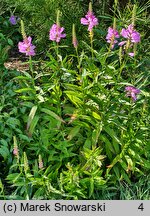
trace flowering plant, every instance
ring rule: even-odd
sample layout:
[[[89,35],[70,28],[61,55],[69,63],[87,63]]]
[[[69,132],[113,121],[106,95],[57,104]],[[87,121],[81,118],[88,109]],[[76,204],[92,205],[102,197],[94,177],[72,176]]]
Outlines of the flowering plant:
[[[56,41],[57,43],[60,42],[61,38],[65,38],[67,36],[65,35],[67,34],[63,33],[64,29],[65,28],[61,27],[57,24],[53,24],[50,30],[49,35],[49,39],[53,41]]]
[[[124,27],[121,32],[121,34],[124,38],[129,39],[132,43],[136,43],[140,42],[140,35],[135,29],[134,31],[134,27],[131,23],[126,30]],[[125,40],[124,42],[126,42]]]
[[[90,2],[89,6],[89,10],[85,16],[85,18],[81,18],[81,24],[86,25],[88,25],[88,31],[92,31],[93,27],[97,25],[98,25],[98,20],[94,14],[92,10],[92,7]]]
[[[137,96],[136,95],[140,93],[140,89],[138,89],[132,86],[127,86],[125,89],[126,93],[127,92],[126,96],[131,97],[133,101],[136,101],[137,100]]]
[[[119,42],[115,39],[120,37],[118,31],[115,29],[111,27],[108,28],[108,33],[106,37],[107,42],[111,44],[111,48],[113,49],[115,44]]]
[[[19,42],[18,45],[19,52],[27,54],[25,55],[27,56],[34,56],[35,54],[35,50],[34,52],[35,47],[32,43],[32,39],[30,36],[26,38],[22,41],[24,42]]]
[[[128,48],[134,46],[132,45],[140,42],[140,33],[135,30],[133,25],[131,24],[130,24],[127,29],[123,28],[120,34],[122,34],[120,35],[126,39],[128,40],[124,40],[119,43],[119,47],[120,46],[126,45],[125,49],[128,50]],[[134,52],[130,52],[129,54],[130,56],[134,56]]]

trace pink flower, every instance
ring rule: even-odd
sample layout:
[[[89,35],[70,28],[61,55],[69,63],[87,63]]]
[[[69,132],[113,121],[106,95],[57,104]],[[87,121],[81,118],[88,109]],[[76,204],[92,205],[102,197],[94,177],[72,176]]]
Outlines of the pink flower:
[[[117,30],[111,27],[108,28],[108,33],[106,37],[107,42],[111,44],[111,48],[114,48],[114,45],[119,42],[116,40],[115,39],[115,38],[119,38],[120,37],[119,34]]]
[[[86,25],[88,25],[88,31],[91,31],[92,30],[94,26],[98,25],[98,20],[94,15],[92,11],[88,11],[86,15],[85,14],[85,18],[81,18],[81,24]]]
[[[53,41],[60,42],[61,38],[65,38],[66,36],[66,34],[62,33],[64,30],[64,28],[59,26],[60,25],[54,24],[53,24],[50,30],[49,35],[49,39]]]
[[[123,28],[121,32],[121,34],[124,38],[128,39],[131,43],[136,43],[140,42],[140,35],[136,30],[135,32],[134,28],[132,24],[130,24],[127,29],[125,29]],[[127,41],[123,41],[119,43],[119,46],[123,46]]]
[[[132,24],[130,24],[127,29],[125,29],[123,28],[121,32],[121,34],[124,38],[129,39],[132,43],[136,43],[140,42],[140,35],[136,30],[135,32],[134,28]]]
[[[13,149],[13,153],[16,157],[17,156],[19,152],[17,147]]]
[[[129,56],[134,57],[135,53],[134,55],[134,52],[130,52],[129,54],[128,52]]]
[[[19,42],[18,45],[19,52],[27,54],[25,55],[28,56],[34,56],[35,54],[35,50],[34,52],[35,47],[36,46],[32,45],[31,40],[32,42],[32,39],[29,35],[29,37],[23,40],[23,42]]]
[[[117,45],[122,46],[126,44],[126,41],[123,41],[121,42]]]
[[[140,93],[140,89],[138,89],[132,86],[127,86],[125,89],[126,93],[127,92],[126,96],[131,97],[133,101],[136,101],[137,99],[136,95]]]
[[[131,23],[126,30],[124,27],[121,32],[121,34],[126,40],[121,41],[121,42],[117,45],[122,46],[126,44],[125,48],[128,50],[128,48],[131,48],[132,47],[134,43],[139,43],[140,41],[140,35],[136,30],[135,32],[134,27]],[[128,55],[132,57],[136,54],[133,52],[129,52]]]

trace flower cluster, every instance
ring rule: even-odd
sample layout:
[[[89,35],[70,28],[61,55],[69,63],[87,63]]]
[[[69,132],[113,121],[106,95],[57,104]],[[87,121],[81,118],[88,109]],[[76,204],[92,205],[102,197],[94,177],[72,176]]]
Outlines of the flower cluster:
[[[115,44],[119,42],[115,39],[120,37],[118,31],[115,29],[111,27],[108,28],[108,33],[106,37],[107,42],[111,44],[111,48],[113,49]]]
[[[140,42],[140,35],[136,30],[135,32],[134,28],[132,24],[130,25],[129,25],[127,29],[125,29],[123,28],[121,32],[121,35],[125,38],[129,40],[133,43],[137,43]],[[126,44],[126,41],[122,41],[125,42]]]
[[[140,93],[140,89],[138,89],[132,86],[127,86],[125,89],[126,93],[127,91],[126,96],[131,97],[133,101],[136,101],[137,100],[137,96],[136,95]]]
[[[64,29],[65,28],[61,27],[57,24],[53,24],[50,30],[49,35],[49,39],[53,41],[56,41],[57,43],[60,42],[61,38],[65,38],[66,36],[67,35],[63,33]]]
[[[26,38],[22,41],[24,42],[19,42],[18,45],[19,52],[27,54],[25,55],[27,56],[34,56],[35,54],[35,50],[34,52],[35,47],[32,43],[32,39],[30,36]]]
[[[117,30],[111,27],[108,28],[108,33],[106,37],[107,42],[111,44],[111,48],[114,48],[114,46],[117,42],[119,46],[124,46],[125,44],[125,49],[127,50],[133,46],[133,44],[139,43],[140,41],[140,33],[135,30],[133,25],[131,23],[127,28],[128,29],[123,28],[121,31],[120,35],[119,36],[119,34]],[[115,39],[120,37],[121,34],[122,37],[126,39],[127,40],[124,40],[118,43],[119,42]],[[134,56],[134,52],[130,52],[128,53],[130,56]]]
[[[92,31],[93,27],[97,25],[98,25],[98,19],[94,16],[93,12],[89,10],[85,16],[85,18],[81,18],[81,24],[86,25],[88,25],[88,31]]]
[[[140,34],[135,30],[133,25],[131,25],[133,24],[129,25],[127,29],[125,29],[123,28],[121,32],[121,36],[125,38],[126,39],[128,40],[123,40],[123,41],[119,43],[119,47],[120,46],[126,45],[126,49],[128,49],[128,48],[133,46],[134,42],[135,44],[140,42]],[[134,52],[130,52],[129,54],[131,57],[134,56]]]

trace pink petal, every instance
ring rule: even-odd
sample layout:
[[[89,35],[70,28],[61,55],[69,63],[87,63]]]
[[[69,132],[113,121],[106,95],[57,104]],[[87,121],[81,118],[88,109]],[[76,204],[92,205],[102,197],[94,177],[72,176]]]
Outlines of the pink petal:
[[[89,21],[85,18],[81,18],[81,24],[86,25],[90,24],[89,23]]]
[[[117,44],[120,46],[123,46],[126,42],[127,41],[123,41]]]
[[[129,56],[134,57],[134,52],[132,52],[127,54],[129,54]]]

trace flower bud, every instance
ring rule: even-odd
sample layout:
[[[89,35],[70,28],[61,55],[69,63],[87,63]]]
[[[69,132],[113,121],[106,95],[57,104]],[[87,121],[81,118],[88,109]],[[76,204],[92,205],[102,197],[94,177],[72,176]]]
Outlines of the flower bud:
[[[19,161],[19,149],[18,148],[16,136],[13,137],[14,145],[13,152],[14,156],[18,159],[16,160]]]
[[[24,153],[24,158],[23,156],[24,162],[24,168],[25,174],[27,172],[29,168],[27,156],[25,152]]]
[[[78,43],[76,36],[75,25],[76,24],[73,24],[72,29],[72,43],[75,49],[76,47],[77,49]]]
[[[38,159],[39,165],[39,169],[42,169],[43,167],[43,163],[41,155],[40,154]]]

